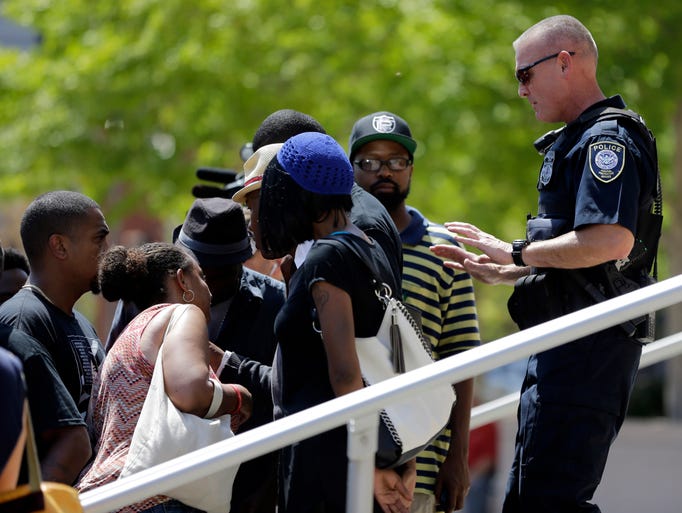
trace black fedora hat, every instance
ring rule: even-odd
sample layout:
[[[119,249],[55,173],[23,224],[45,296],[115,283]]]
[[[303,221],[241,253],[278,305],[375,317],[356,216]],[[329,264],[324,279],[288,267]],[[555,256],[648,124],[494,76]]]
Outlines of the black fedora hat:
[[[190,208],[183,224],[175,229],[173,236],[175,244],[189,250],[194,255],[201,266],[216,266],[241,263],[251,257],[253,253],[247,230],[243,211],[241,205],[229,199],[217,197],[195,199]]]

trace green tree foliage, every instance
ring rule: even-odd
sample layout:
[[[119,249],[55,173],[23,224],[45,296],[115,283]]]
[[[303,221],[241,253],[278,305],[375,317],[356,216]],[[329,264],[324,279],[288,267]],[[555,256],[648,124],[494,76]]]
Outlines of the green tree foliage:
[[[537,122],[525,100],[518,99],[511,42],[526,28],[544,16],[564,12],[578,16],[592,29],[601,51],[600,77],[606,95],[621,91],[632,107],[642,112],[659,136],[664,170],[672,155],[672,112],[682,77],[673,59],[682,8],[676,0],[661,0],[653,7],[632,1],[562,2],[470,0],[352,1],[196,0],[122,0],[118,2],[94,2],[82,0],[4,0],[4,15],[41,33],[42,44],[28,52],[0,50],[0,145],[3,149],[1,198],[29,197],[53,188],[79,189],[102,203],[112,224],[136,208],[179,220],[189,204],[197,166],[241,167],[237,151],[269,113],[281,108],[293,108],[314,115],[344,147],[354,120],[376,110],[391,110],[407,118],[419,143],[410,202],[435,221],[466,220],[510,240],[523,234],[526,213],[536,210],[535,183],[540,162],[530,143],[551,127]],[[512,329],[503,306],[508,290],[478,286],[479,308],[488,326],[483,335],[491,339]]]

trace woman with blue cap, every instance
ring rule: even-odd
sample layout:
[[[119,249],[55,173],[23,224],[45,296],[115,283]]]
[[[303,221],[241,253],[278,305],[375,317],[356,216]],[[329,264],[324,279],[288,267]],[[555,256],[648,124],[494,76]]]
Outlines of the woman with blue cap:
[[[350,221],[353,169],[343,149],[331,136],[319,133],[302,133],[287,140],[267,167],[262,181],[258,220],[265,252],[275,255],[287,254],[307,241],[314,241],[304,256],[297,252],[297,268],[289,283],[288,298],[276,318],[275,329],[279,344],[273,368],[272,382],[275,417],[280,418],[362,388],[363,384],[354,338],[375,336],[384,314],[373,287],[374,278],[362,259],[373,264],[380,274],[379,278],[394,290],[399,290],[387,256],[381,247]],[[348,459],[346,455],[347,434],[344,426],[283,449],[280,458],[280,513],[345,512]],[[374,483],[375,511],[408,513],[417,472],[413,461],[398,469],[376,469]],[[329,238],[342,240],[343,244],[326,244],[321,242]]]

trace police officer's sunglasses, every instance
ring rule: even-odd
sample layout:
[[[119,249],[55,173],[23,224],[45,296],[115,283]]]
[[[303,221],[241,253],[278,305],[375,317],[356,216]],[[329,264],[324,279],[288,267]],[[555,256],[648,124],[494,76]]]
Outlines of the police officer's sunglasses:
[[[561,51],[542,58],[536,61],[529,65],[523,67],[516,70],[515,76],[519,83],[523,85],[527,85],[530,81],[532,77],[531,73],[531,69],[541,63],[546,61],[558,57]],[[573,56],[576,52],[572,51],[568,51],[569,55]]]

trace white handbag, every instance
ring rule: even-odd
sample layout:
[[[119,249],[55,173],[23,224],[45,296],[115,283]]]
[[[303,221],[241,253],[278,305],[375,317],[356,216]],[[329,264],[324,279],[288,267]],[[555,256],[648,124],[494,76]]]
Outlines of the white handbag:
[[[165,392],[163,371],[162,356],[164,345],[162,341],[156,361],[149,390],[136,426],[124,467],[120,474],[119,479],[234,436],[230,426],[231,415],[226,415],[212,419],[206,419],[178,410]],[[185,504],[212,513],[225,513],[229,512],[233,481],[239,466],[224,469],[202,479],[179,486],[163,494],[180,501]],[[185,309],[176,307],[173,313],[164,337],[168,334],[174,323]]]
[[[428,446],[448,424],[456,397],[453,387],[447,384],[433,387],[422,396],[393,402],[385,407],[381,412],[379,444],[376,457],[377,466],[381,468],[398,466],[414,457]],[[403,304],[394,298],[384,297],[386,308],[382,323],[376,337],[356,338],[356,349],[360,363],[363,379],[368,386],[398,375],[433,363],[432,356],[416,324]]]
[[[367,266],[374,278],[378,300],[384,305],[385,313],[376,336],[356,338],[356,349],[364,382],[368,386],[433,363],[431,350],[418,325],[404,304],[392,297],[390,287],[381,281],[378,272],[372,262],[368,262],[348,239],[336,238],[323,239],[324,243],[339,242],[354,253]],[[456,397],[454,388],[449,384],[433,387],[424,395],[392,403],[381,411],[378,449],[376,456],[376,466],[380,468],[390,468],[398,466],[413,458],[430,444],[448,424]]]

